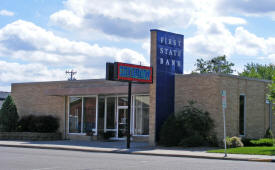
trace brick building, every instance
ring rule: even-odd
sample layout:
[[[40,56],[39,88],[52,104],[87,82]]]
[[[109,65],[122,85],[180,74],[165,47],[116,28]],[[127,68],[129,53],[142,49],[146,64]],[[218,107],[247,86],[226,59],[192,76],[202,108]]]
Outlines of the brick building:
[[[59,131],[63,133],[63,138],[85,138],[86,131],[93,130],[96,134],[109,131],[113,132],[113,137],[118,139],[124,136],[121,133],[124,127],[127,111],[127,93],[128,87],[127,83],[102,80],[84,80],[28,83],[16,83],[12,84],[12,96],[14,99],[20,116],[31,114],[38,115],[53,115],[58,117],[61,125]],[[187,105],[190,100],[196,101],[198,107],[209,112],[215,123],[215,130],[219,139],[223,138],[223,120],[221,98],[221,90],[227,90],[227,103],[226,114],[227,132],[228,136],[244,136],[254,138],[258,138],[263,136],[270,123],[269,116],[269,106],[266,102],[266,95],[268,91],[267,85],[270,81],[253,79],[236,76],[220,74],[190,74],[186,75],[176,75],[175,80],[175,112],[180,111],[184,105]],[[155,125],[148,118],[155,115],[149,115],[150,102],[149,101],[149,85],[141,84],[137,84],[132,87],[133,94],[132,97],[131,132],[135,139],[149,140],[149,136],[155,134],[149,134],[149,126],[154,129]],[[275,129],[274,122],[271,129]],[[275,123],[275,116],[272,118]],[[155,129],[150,130],[155,132]]]
[[[195,74],[183,75],[183,35],[176,34],[158,30],[151,30],[151,66],[153,69],[153,84],[133,84],[132,90],[131,115],[131,133],[134,140],[146,140],[152,145],[156,144],[161,126],[168,116],[178,111],[191,100],[196,101],[198,107],[209,112],[215,123],[215,129],[218,139],[223,139],[223,120],[221,94],[221,90],[226,90],[227,96],[226,121],[228,136],[245,136],[253,138],[258,138],[263,136],[266,129],[271,125],[275,130],[275,119],[269,113],[269,108],[266,102],[267,86],[270,81],[245,78],[231,75],[217,74]],[[61,125],[59,131],[62,132],[64,138],[75,139],[87,139],[86,132],[93,130],[95,137],[104,132],[110,132],[114,139],[123,139],[125,135],[125,127],[127,121],[128,101],[127,95],[128,89],[128,83],[124,82],[108,81],[101,79],[95,80],[82,80],[28,83],[16,83],[12,84],[12,97],[14,98],[20,116],[29,114],[40,115],[54,115],[58,117]]]

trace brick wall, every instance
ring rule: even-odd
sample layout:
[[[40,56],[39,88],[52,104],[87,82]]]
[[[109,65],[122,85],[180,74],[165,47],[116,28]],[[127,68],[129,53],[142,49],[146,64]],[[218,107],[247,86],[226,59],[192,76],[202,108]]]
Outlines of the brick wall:
[[[26,115],[31,115],[29,114],[38,115],[52,115],[58,117],[60,121],[60,125],[59,132],[64,132],[65,116],[65,97],[61,96],[49,96],[45,94],[45,91],[49,89],[54,89],[59,87],[63,85],[62,83],[23,83],[21,84],[12,84],[12,92],[11,94],[14,100],[17,107],[18,113],[20,117]]]
[[[67,112],[69,101],[67,96],[71,96],[94,95],[101,94],[105,95],[112,94],[127,94],[128,90],[128,82],[123,82],[107,81],[103,79],[92,79],[90,80],[64,81],[43,82],[25,83],[14,83],[11,88],[12,92],[11,94],[14,100],[18,110],[19,116],[28,115],[32,114],[35,115],[53,115],[58,117],[60,121],[60,126],[59,130],[63,135],[63,139],[65,136],[63,134],[67,132],[68,126],[68,110]],[[145,84],[133,84],[132,89],[132,94],[145,94],[149,92],[149,85]],[[95,117],[91,117],[91,119],[95,119]]]
[[[226,90],[227,96],[226,120],[227,136],[239,136],[239,100],[240,94],[244,94],[246,97],[246,113],[245,122],[246,120],[245,128],[247,137],[256,138],[262,137],[266,129],[269,125],[268,106],[265,102],[265,96],[267,92],[267,81],[263,81],[245,78],[243,78],[236,76],[212,74],[192,74],[188,75],[176,75],[175,92],[175,112],[180,111],[184,105],[187,105],[189,100],[193,100],[197,102],[197,107],[198,107],[209,112],[211,117],[215,123],[215,130],[220,141],[223,137],[223,119],[221,103],[221,90]]]

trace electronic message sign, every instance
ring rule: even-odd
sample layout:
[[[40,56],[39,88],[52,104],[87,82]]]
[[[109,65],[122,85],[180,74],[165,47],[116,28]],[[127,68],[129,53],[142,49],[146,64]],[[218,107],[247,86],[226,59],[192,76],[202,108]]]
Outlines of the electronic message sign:
[[[107,80],[122,81],[129,81],[139,83],[152,83],[153,81],[153,76],[152,67],[143,66],[130,64],[118,62],[113,63],[107,63],[106,78]]]

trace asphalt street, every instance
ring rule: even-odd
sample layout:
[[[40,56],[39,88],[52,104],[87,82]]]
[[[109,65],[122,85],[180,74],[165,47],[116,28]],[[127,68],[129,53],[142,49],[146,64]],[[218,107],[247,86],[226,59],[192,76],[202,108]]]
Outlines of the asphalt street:
[[[225,170],[229,169],[248,170],[258,170],[262,169],[267,170],[275,170],[275,163],[263,162],[234,161],[228,160],[203,159],[193,158],[168,157],[160,156],[131,155],[129,154],[103,153],[74,151],[56,150],[42,149],[20,148],[4,147],[0,147],[0,169],[3,170],[78,170],[101,169],[141,169],[143,170],[148,169],[177,169],[200,170]]]

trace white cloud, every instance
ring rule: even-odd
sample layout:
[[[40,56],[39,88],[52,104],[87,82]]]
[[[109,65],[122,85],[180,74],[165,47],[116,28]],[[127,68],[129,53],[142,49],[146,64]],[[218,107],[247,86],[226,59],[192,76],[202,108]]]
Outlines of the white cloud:
[[[268,54],[268,51],[266,51],[266,40],[263,38],[257,37],[256,35],[249,32],[242,27],[238,27],[235,31],[235,39],[236,43],[235,47],[236,49],[236,53],[241,54],[239,55],[254,56],[259,56],[260,52],[267,52]]]
[[[0,10],[0,16],[14,16],[14,13],[10,11],[6,10]]]
[[[69,30],[79,28],[88,32],[91,30],[95,30],[107,35],[118,37],[122,37],[134,39],[143,39],[147,37],[147,32],[152,28],[157,28],[169,25],[176,25],[183,28],[190,24],[191,16],[194,11],[193,9],[194,5],[191,0],[180,1],[174,0],[168,1],[162,0],[158,1],[150,0],[135,0],[131,1],[117,0],[108,1],[86,0],[69,0],[64,3],[66,8],[51,15],[50,18],[50,23]],[[71,21],[77,20],[76,24]]]
[[[31,62],[45,62],[49,64],[67,65],[90,64],[96,66],[100,65],[104,65],[106,60],[110,59],[115,61],[119,60],[123,60],[122,53],[123,55],[126,51],[131,61],[128,60],[128,62],[138,62],[136,61],[146,62],[146,59],[141,55],[134,51],[130,49],[120,49],[112,47],[102,47],[96,44],[91,45],[85,42],[75,41],[71,41],[67,39],[59,37],[48,31],[30,22],[19,20],[5,26],[5,27],[0,30],[0,37],[1,51],[2,55],[8,55],[14,58],[23,60]]]
[[[138,64],[141,62],[147,65],[148,61],[139,53],[133,50],[126,48],[119,48],[104,46],[99,46],[97,43],[92,45],[85,42],[77,41],[72,41],[55,35],[51,32],[44,29],[30,22],[19,20],[0,28],[0,79],[1,85],[13,82],[63,80],[65,79],[65,69],[75,69],[78,73],[76,77],[80,79],[100,78],[104,77],[105,71],[105,62],[110,62],[119,61]]]
[[[22,64],[14,62],[12,62],[0,61],[0,81],[5,83],[12,82],[16,82],[35,81],[56,80],[64,79],[64,71],[60,69],[48,69],[45,65],[39,64]]]
[[[235,12],[245,15],[253,15],[251,16],[264,15],[262,14],[273,16],[273,15],[275,11],[275,1],[273,0],[261,0],[260,2],[257,0],[218,0],[217,3],[218,8],[221,12],[225,12],[230,13]]]
[[[275,53],[275,38],[262,38],[252,33],[245,28],[247,22],[243,17],[249,15],[257,15],[262,14],[271,16],[275,11],[273,0],[265,0],[259,4],[257,0],[251,0],[247,1],[241,0],[214,0],[206,1],[202,0],[198,1],[186,0],[173,0],[169,1],[163,0],[158,1],[152,0],[135,0],[131,1],[115,0],[110,1],[82,0],[68,0],[64,3],[66,7],[50,16],[51,23],[68,29],[72,31],[81,30],[80,32],[87,32],[87,36],[91,31],[97,31],[96,35],[113,37],[118,41],[125,38],[131,41],[139,39],[141,43],[141,47],[149,54],[150,46],[148,39],[148,33],[151,28],[157,28],[167,30],[171,30],[175,29],[184,34],[186,29],[193,29],[193,35],[185,39],[185,50],[186,54],[191,55],[197,58],[206,58],[226,54],[229,58],[235,55],[243,56],[243,61],[247,57],[263,58],[268,59],[269,56]],[[131,51],[132,56],[140,56],[135,54]],[[125,58],[122,54],[118,59]],[[77,22],[70,22],[75,20]]]
[[[51,15],[50,18],[51,22],[55,23],[59,23],[63,28],[73,28],[77,29],[81,27],[83,21],[82,18],[76,15],[71,11],[67,10],[61,10]]]

